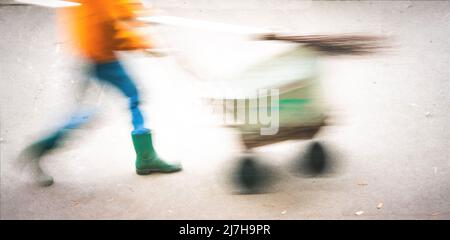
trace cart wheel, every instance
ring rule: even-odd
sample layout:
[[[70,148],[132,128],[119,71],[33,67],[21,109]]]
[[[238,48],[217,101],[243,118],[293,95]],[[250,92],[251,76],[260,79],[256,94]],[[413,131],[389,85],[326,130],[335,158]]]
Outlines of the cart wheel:
[[[301,168],[300,171],[306,174],[306,175],[313,176],[319,175],[325,173],[328,168],[329,164],[327,155],[325,150],[323,146],[318,142],[313,142],[308,148],[304,159],[302,159],[302,163],[300,164]]]
[[[260,193],[264,191],[268,185],[270,177],[269,169],[258,162],[256,157],[252,156],[243,156],[240,160],[235,170],[233,177],[234,183],[238,189],[238,192],[244,194],[251,194]]]

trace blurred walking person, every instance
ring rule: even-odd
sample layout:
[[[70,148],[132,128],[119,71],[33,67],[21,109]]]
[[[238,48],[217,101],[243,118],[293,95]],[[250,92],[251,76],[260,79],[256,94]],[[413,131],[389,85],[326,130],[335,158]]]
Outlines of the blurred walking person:
[[[133,128],[131,135],[136,155],[135,165],[137,174],[144,175],[154,172],[172,173],[181,170],[181,166],[177,164],[170,164],[160,159],[154,149],[151,130],[146,127],[143,115],[139,107],[140,99],[138,89],[123,67],[118,58],[116,51],[148,50],[153,48],[151,41],[144,35],[135,30],[145,24],[137,20],[139,15],[147,11],[139,1],[133,0],[75,0],[80,5],[61,9],[59,15],[62,25],[68,32],[73,46],[88,64],[90,77],[100,82],[108,84],[116,88],[128,98]],[[53,178],[45,173],[40,166],[40,159],[52,150],[58,147],[61,140],[65,138],[71,130],[76,128],[89,121],[93,113],[82,109],[75,112],[68,121],[53,132],[28,146],[24,151],[37,174],[37,182],[42,186],[49,186],[53,184]]]

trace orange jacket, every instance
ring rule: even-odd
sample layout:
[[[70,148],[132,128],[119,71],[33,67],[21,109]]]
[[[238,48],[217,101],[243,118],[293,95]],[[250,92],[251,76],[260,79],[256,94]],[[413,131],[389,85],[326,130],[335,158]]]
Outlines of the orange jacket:
[[[150,48],[152,44],[134,28],[140,25],[136,18],[144,9],[143,5],[137,0],[72,0],[81,4],[80,6],[70,7],[61,9],[59,15],[62,24],[63,30],[69,34],[69,40],[75,49],[88,59],[98,62],[106,62],[115,60],[116,58],[114,51],[123,50],[133,50]]]

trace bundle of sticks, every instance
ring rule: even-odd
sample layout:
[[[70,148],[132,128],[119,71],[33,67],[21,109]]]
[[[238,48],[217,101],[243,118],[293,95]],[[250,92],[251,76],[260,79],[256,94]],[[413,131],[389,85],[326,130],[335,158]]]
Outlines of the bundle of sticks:
[[[383,49],[388,48],[385,37],[365,35],[348,35],[344,34],[340,35],[290,35],[268,34],[263,34],[256,38],[260,40],[276,40],[300,43],[321,53],[327,55],[365,55],[377,53]]]

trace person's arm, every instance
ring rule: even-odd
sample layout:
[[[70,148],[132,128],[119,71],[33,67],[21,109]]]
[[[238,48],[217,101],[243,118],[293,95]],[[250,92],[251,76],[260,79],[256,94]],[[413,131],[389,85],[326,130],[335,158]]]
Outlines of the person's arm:
[[[115,37],[116,43],[116,50],[143,50],[147,52],[147,49],[155,49],[155,44],[148,32],[149,31],[144,31],[143,27],[148,27],[148,24],[144,22],[139,20],[139,18],[151,14],[151,9],[145,7],[140,1],[132,0],[118,0],[114,7],[114,27],[116,31]]]

